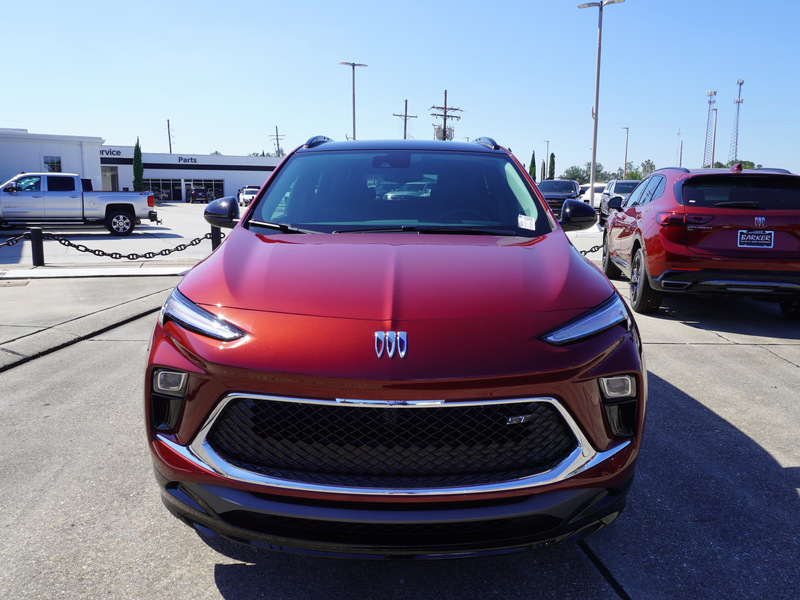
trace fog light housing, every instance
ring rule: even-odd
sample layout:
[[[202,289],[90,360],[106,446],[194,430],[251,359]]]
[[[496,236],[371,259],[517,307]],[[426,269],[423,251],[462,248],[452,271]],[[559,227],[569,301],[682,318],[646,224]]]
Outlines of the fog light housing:
[[[610,377],[600,378],[599,383],[603,400],[603,406],[607,422],[612,435],[619,437],[632,437],[636,428],[638,407],[638,402],[636,394],[636,382],[633,375],[622,375]]]
[[[185,372],[159,369],[153,372],[152,391],[150,401],[153,428],[159,431],[172,431],[177,425],[184,401],[189,375]]]
[[[156,392],[169,395],[179,396],[183,397],[185,393],[186,383],[188,379],[188,375],[186,372],[161,370],[154,371],[153,384],[153,388]]]

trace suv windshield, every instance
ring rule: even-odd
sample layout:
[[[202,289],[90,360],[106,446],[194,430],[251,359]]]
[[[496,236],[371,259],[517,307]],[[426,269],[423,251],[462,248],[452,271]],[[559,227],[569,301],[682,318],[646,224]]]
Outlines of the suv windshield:
[[[294,154],[272,179],[266,192],[248,216],[248,222],[255,225],[274,223],[291,228],[322,233],[381,230],[444,231],[450,228],[459,232],[490,233],[531,237],[550,231],[550,224],[534,193],[513,161],[506,155],[472,152],[412,150],[354,150],[350,151],[319,151]],[[416,193],[396,194],[389,190],[406,189],[417,190],[422,181],[426,190],[424,194]]]
[[[543,192],[547,192],[568,194],[576,192],[575,185],[570,181],[549,180],[545,180],[539,183],[539,189]]]
[[[750,208],[764,210],[800,210],[800,177],[776,175],[751,175],[735,174],[725,175],[701,176],[687,180],[682,189],[682,203],[687,206],[710,207]]]

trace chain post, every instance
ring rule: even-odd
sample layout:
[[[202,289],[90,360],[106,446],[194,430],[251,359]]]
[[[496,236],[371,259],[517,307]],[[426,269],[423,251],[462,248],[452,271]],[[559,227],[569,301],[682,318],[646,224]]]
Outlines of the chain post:
[[[221,235],[221,228],[212,226],[211,229],[211,237],[212,251],[217,249],[221,243],[222,236]]]
[[[32,256],[32,263],[34,267],[39,267],[45,265],[44,257],[42,229],[38,227],[30,227],[30,236]]]

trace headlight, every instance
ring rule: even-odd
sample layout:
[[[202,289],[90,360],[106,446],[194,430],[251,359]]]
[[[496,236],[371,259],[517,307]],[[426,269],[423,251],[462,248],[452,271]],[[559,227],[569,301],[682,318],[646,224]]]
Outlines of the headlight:
[[[159,323],[163,326],[166,321],[174,321],[189,330],[222,341],[232,341],[244,337],[246,333],[193,303],[175,289],[170,295],[164,304],[159,317]]]
[[[554,345],[563,345],[595,335],[620,323],[625,322],[628,329],[630,329],[630,317],[622,299],[615,293],[610,299],[591,311],[542,336],[541,340]]]

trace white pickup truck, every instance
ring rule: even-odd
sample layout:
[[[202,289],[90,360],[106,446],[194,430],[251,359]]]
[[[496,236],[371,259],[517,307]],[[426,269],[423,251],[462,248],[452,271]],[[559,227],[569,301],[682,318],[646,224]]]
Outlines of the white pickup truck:
[[[91,192],[91,180],[83,181],[78,175],[63,173],[23,173],[0,185],[0,226],[6,227],[14,223],[83,223],[89,225],[104,225],[112,235],[129,235],[143,219],[158,222],[153,192]]]

